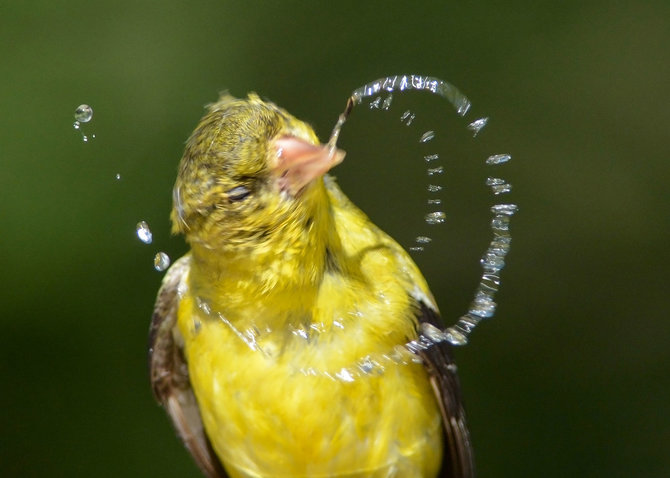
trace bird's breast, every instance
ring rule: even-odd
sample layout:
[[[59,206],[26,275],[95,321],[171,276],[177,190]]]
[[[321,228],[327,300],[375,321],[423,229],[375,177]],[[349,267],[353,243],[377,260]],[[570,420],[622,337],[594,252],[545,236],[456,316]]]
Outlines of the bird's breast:
[[[435,477],[441,461],[442,437],[439,412],[426,374],[421,364],[384,355],[384,351],[392,352],[396,338],[365,326],[365,311],[358,310],[358,318],[316,327],[295,328],[280,331],[240,328],[216,314],[204,314],[191,296],[184,296],[180,304],[178,323],[179,333],[183,336],[191,383],[197,397],[204,425],[217,454],[232,477]]]

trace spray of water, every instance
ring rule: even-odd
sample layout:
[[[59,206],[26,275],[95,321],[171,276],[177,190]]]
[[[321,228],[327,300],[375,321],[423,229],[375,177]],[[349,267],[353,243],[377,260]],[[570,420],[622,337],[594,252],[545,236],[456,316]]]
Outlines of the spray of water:
[[[492,239],[480,262],[483,270],[482,275],[470,306],[465,314],[458,318],[455,324],[442,331],[428,324],[423,324],[420,338],[405,345],[405,349],[412,354],[429,347],[438,342],[447,341],[455,345],[466,345],[469,335],[482,319],[491,317],[495,314],[496,304],[493,299],[500,286],[500,272],[505,264],[505,258],[509,250],[511,239],[509,228],[510,217],[518,210],[515,204],[502,203],[494,205],[491,209],[492,217],[491,221]],[[370,82],[353,91],[347,102],[344,112],[340,115],[334,127],[328,143],[330,150],[334,153],[341,129],[354,108],[366,98],[373,98],[369,108],[387,110],[390,106],[393,93],[411,90],[426,90],[447,100],[454,108],[459,116],[465,117],[471,106],[470,101],[456,87],[445,81],[431,76],[413,75],[393,75]],[[512,186],[500,177],[488,177],[485,184],[490,187],[493,195],[507,194]],[[506,163],[511,159],[511,155],[504,153],[492,155],[484,159],[487,165],[496,166]],[[478,135],[488,122],[488,117],[472,120],[467,126],[474,136]],[[428,224],[439,224],[444,222],[446,215],[441,210],[427,213],[425,219]],[[422,251],[428,242],[424,236],[420,236],[410,250],[414,252]],[[402,114],[401,121],[409,127],[415,116],[409,109]],[[424,143],[433,139],[434,131],[426,131],[420,138],[420,142]],[[427,170],[429,176],[442,173],[442,167],[434,167]],[[441,190],[441,186],[430,184],[427,191],[435,193]],[[425,156],[426,161],[437,159],[438,155]],[[389,93],[383,102],[380,95]],[[433,197],[431,204],[440,204]]]

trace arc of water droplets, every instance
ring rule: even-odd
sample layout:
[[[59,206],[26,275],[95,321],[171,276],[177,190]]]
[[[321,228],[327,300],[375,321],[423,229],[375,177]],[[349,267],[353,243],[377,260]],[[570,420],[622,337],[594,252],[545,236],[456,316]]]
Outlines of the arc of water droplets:
[[[414,354],[439,342],[447,341],[455,345],[463,345],[467,343],[468,336],[482,319],[492,317],[495,311],[496,305],[493,299],[500,285],[500,272],[505,264],[505,257],[509,250],[511,239],[509,228],[510,217],[518,210],[515,204],[496,204],[491,209],[493,216],[491,223],[493,237],[487,250],[481,260],[483,274],[468,312],[459,318],[456,324],[442,331],[429,324],[422,324],[420,338],[405,345],[405,349]],[[333,152],[342,127],[354,107],[365,99],[385,91],[390,94],[383,102],[383,109],[389,109],[393,91],[418,90],[427,90],[448,100],[460,116],[464,117],[470,109],[471,103],[457,88],[445,81],[431,76],[413,75],[395,75],[373,81],[353,91],[344,112],[340,115],[329,140],[329,146]],[[487,178],[486,183],[495,195],[506,193],[511,190],[511,185],[501,178]],[[485,161],[487,165],[501,165],[512,159],[510,154],[496,154],[488,157]],[[475,138],[488,122],[488,116],[473,121],[467,126]],[[433,224],[443,222],[445,218],[444,212],[436,212],[426,215],[426,221]],[[414,114],[406,110],[400,119],[408,126],[414,120]],[[423,143],[433,139],[435,133],[429,130],[419,140]],[[438,167],[427,170],[429,175],[441,174],[442,169]],[[441,186],[431,184],[427,187],[429,192],[439,192]],[[380,96],[371,102],[370,108],[379,108]],[[426,161],[437,159],[437,155],[425,156]],[[415,250],[422,250],[423,246],[416,246]],[[420,241],[416,240],[420,244],[427,243]]]

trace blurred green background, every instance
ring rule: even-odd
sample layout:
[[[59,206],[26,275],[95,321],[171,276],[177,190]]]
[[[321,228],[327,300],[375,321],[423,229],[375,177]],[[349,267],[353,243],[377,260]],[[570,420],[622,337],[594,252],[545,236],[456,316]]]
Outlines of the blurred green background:
[[[335,172],[344,190],[376,221],[407,246],[414,235],[425,233],[425,169],[419,135],[428,128],[437,131],[434,146],[443,155],[447,223],[429,231],[436,240],[417,257],[449,323],[465,311],[481,272],[477,262],[490,238],[488,206],[495,200],[482,183],[487,175],[500,175],[515,185],[507,200],[521,205],[512,222],[513,241],[494,319],[483,323],[457,355],[480,477],[670,477],[670,330],[667,285],[670,226],[670,91],[670,2],[649,2],[451,2],[310,2],[144,1],[59,1],[0,2],[0,255],[2,259],[0,335],[0,474],[4,477],[136,476],[197,477],[198,473],[151,394],[146,371],[146,335],[155,294],[162,276],[152,268],[153,253],[163,249],[174,259],[185,251],[182,239],[169,236],[168,216],[176,167],[185,141],[208,103],[224,88],[239,96],[253,89],[311,123],[325,141],[350,92],[363,83],[393,73],[431,74],[456,84],[474,103],[471,119],[488,115],[492,120],[476,140],[468,139],[447,103],[426,93],[397,96],[389,113],[357,108],[340,137],[348,158]],[[97,136],[86,144],[72,126],[74,109],[81,103],[91,104],[95,113],[85,132]],[[492,171],[480,161],[492,153],[511,153],[513,161]],[[145,219],[154,231],[153,245],[138,242],[133,228]],[[405,108],[416,110],[417,124],[406,128],[398,119]]]

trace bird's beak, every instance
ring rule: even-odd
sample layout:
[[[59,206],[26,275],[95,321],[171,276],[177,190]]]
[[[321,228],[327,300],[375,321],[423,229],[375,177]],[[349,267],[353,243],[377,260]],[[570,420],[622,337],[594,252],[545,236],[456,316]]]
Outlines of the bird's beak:
[[[276,155],[271,162],[271,167],[278,178],[280,188],[294,196],[313,180],[322,176],[344,159],[345,152],[336,148],[331,148],[327,145],[315,145],[303,139],[292,136],[283,136],[273,142]]]

